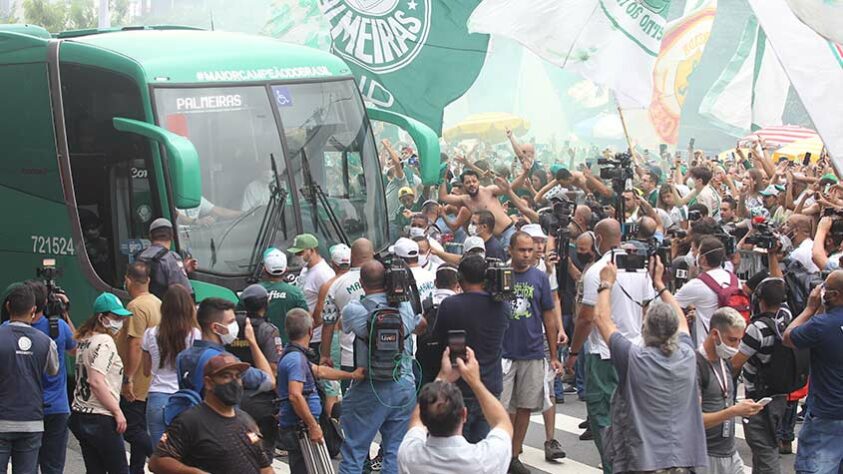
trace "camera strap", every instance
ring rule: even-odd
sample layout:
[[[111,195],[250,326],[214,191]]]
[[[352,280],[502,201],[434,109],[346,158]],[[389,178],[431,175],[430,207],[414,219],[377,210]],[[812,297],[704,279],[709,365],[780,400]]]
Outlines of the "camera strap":
[[[58,316],[48,316],[49,328],[49,335],[53,340],[57,340],[59,337],[59,320]]]

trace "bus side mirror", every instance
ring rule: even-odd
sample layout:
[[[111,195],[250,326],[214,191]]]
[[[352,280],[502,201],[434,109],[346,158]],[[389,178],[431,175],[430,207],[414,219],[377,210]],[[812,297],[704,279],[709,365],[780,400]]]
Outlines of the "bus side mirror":
[[[420,168],[422,183],[426,185],[438,184],[441,175],[440,168],[440,148],[437,134],[429,127],[416,120],[397,113],[381,109],[367,108],[367,112],[370,119],[392,124],[406,131],[415,142],[420,160]]]
[[[115,129],[124,132],[133,133],[153,140],[163,145],[167,152],[170,178],[172,182],[175,207],[181,209],[189,209],[198,207],[201,200],[201,176],[198,152],[190,140],[186,138],[149,123],[131,119],[115,117],[113,123]]]

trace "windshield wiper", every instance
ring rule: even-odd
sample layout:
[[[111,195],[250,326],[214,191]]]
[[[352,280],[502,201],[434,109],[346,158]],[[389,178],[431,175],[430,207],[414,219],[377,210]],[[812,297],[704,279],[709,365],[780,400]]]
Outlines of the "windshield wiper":
[[[349,245],[348,238],[337,217],[333,210],[329,205],[326,193],[322,190],[321,186],[314,181],[310,170],[309,161],[303,148],[301,151],[303,164],[303,176],[306,181],[305,186],[301,191],[306,196],[313,206],[317,200],[325,210],[329,220],[340,242]],[[313,218],[314,224],[318,224],[318,210],[313,208]],[[326,228],[326,235],[328,233]]]
[[[275,241],[275,237],[278,229],[278,222],[281,221],[285,238],[287,238],[286,222],[284,218],[285,207],[285,203],[288,192],[282,187],[274,154],[270,154],[271,167],[274,181],[270,187],[270,198],[266,208],[264,214],[255,242],[250,258],[248,268],[252,271],[248,280],[250,284],[258,281],[261,273],[261,267],[262,253]]]

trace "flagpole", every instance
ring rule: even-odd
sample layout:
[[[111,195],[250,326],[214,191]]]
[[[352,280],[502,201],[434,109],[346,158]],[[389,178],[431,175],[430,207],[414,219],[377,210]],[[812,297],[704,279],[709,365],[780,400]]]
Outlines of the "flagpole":
[[[616,105],[619,116],[622,126],[625,138],[628,145],[628,149],[631,156],[633,152],[632,142],[631,142],[626,124],[622,109],[617,99],[617,97],[613,90],[611,91]]]

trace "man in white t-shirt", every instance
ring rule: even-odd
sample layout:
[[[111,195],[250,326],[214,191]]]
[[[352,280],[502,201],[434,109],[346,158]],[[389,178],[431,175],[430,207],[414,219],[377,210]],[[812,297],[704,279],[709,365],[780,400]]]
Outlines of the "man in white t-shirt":
[[[198,207],[189,209],[177,209],[178,219],[178,224],[197,225],[208,225],[212,224],[218,220],[226,220],[235,219],[242,214],[240,211],[233,210],[217,206],[202,196]]]
[[[701,271],[699,276],[690,280],[677,291],[675,298],[681,307],[686,308],[693,305],[696,309],[696,317],[691,333],[695,345],[700,344],[708,335],[711,317],[719,306],[717,294],[703,279],[711,279],[716,284],[724,288],[730,285],[733,274],[722,268],[725,258],[725,249],[718,238],[709,236],[702,239],[698,247],[697,266]]]
[[[821,270],[813,263],[812,254],[813,242],[812,235],[812,223],[810,217],[802,214],[794,214],[788,218],[782,229],[782,233],[790,238],[793,245],[794,249],[789,256],[792,259],[800,262],[808,272],[817,273]]]
[[[404,260],[411,271],[415,280],[421,302],[432,296],[435,290],[435,274],[421,267],[419,263],[419,247],[418,243],[407,238],[399,238],[393,247],[393,251],[396,256]]]
[[[611,425],[610,409],[612,396],[618,384],[617,374],[610,360],[610,350],[594,325],[594,310],[598,292],[611,289],[612,319],[621,334],[635,344],[642,344],[641,332],[644,307],[656,296],[649,273],[620,271],[613,285],[607,286],[600,280],[600,271],[619,254],[626,255],[625,251],[620,248],[621,238],[620,224],[615,219],[602,219],[595,227],[595,244],[602,257],[583,274],[583,296],[567,361],[566,368],[572,369],[587,338],[589,354],[584,354],[587,380],[586,391],[587,409],[595,443],[601,456],[604,472],[612,473],[611,463],[603,451],[603,440],[606,431]]]
[[[314,235],[306,233],[296,236],[288,252],[300,258],[304,266],[296,281],[296,286],[302,289],[309,311],[313,314],[318,299],[319,291],[322,285],[335,276],[335,272],[319,253],[318,248],[318,240]],[[320,347],[322,328],[321,324],[314,328],[310,344],[311,348],[318,353]]]
[[[361,238],[354,241],[351,246],[351,267],[348,272],[334,280],[328,291],[323,311],[323,333],[327,335],[336,329],[335,324],[341,324],[339,316],[344,308],[352,301],[358,301],[365,295],[360,282],[360,266],[374,258],[374,251],[372,243],[367,239]],[[344,370],[354,370],[353,348],[354,334],[343,331],[340,335],[340,344],[341,354],[340,367]],[[322,354],[320,358],[320,364],[334,365],[336,361],[331,361],[331,354]]]

